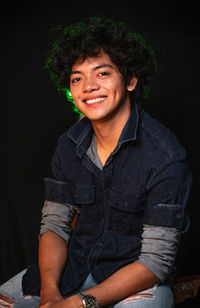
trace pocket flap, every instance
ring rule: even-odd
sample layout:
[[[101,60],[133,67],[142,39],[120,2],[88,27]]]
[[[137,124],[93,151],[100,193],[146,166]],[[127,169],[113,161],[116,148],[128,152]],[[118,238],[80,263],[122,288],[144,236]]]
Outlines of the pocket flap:
[[[144,210],[146,199],[141,197],[142,196],[137,195],[134,193],[127,193],[118,191],[114,189],[112,189],[110,193],[109,200],[109,205],[120,210],[130,212],[139,212],[143,210]]]

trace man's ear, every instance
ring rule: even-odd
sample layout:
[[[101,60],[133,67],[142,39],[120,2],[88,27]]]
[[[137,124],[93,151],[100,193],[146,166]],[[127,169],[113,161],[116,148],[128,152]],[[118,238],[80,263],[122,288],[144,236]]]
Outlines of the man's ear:
[[[138,80],[138,78],[134,76],[130,78],[127,83],[126,89],[129,91],[133,91],[135,88],[137,84]]]

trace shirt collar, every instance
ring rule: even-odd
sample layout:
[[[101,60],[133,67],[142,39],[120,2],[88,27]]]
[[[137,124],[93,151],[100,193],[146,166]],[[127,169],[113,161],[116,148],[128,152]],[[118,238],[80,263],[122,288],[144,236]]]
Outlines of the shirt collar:
[[[92,141],[93,132],[93,128],[90,121],[87,117],[85,117],[76,123],[68,130],[67,134],[70,139],[74,142],[76,143],[76,153],[81,159],[89,147]],[[139,118],[138,107],[136,103],[134,103],[129,118],[126,123],[123,129],[117,145],[113,153],[113,154],[117,152],[123,143],[125,143],[131,141],[136,140],[138,123]]]

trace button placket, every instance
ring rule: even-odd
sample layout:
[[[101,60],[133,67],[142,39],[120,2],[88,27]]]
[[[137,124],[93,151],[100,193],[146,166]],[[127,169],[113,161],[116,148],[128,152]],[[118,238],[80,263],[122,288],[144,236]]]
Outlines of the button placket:
[[[105,225],[104,229],[107,230],[109,226],[109,209],[108,202],[111,188],[112,182],[112,161],[109,165],[105,166],[103,170],[104,180],[104,200],[105,218]]]

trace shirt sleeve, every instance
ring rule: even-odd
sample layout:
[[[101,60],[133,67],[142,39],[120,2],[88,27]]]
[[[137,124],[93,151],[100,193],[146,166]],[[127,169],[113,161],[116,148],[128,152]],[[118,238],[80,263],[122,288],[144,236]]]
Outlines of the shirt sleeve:
[[[186,232],[189,227],[189,219],[185,211],[191,186],[191,174],[185,160],[178,160],[167,164],[164,162],[151,176],[148,183],[148,192],[147,205],[145,211],[142,238],[141,254],[140,255],[137,262],[141,263],[154,273],[159,279],[163,283],[172,271],[174,263],[176,258],[178,247],[182,233]]]
[[[63,239],[66,243],[66,245],[68,245],[70,238],[72,229],[71,226],[72,221],[77,211],[76,208],[70,205],[55,202],[49,201],[45,201],[42,211],[42,216],[40,230],[40,236],[44,233],[48,231],[51,231],[55,233]]]
[[[191,173],[185,160],[181,160],[181,159],[170,162],[163,162],[153,173],[150,177],[147,186],[147,202],[145,210],[144,219],[144,225],[157,226],[159,227],[172,228],[176,229],[179,232],[184,233],[188,228],[188,224],[189,220],[185,210],[188,201],[192,180]]]
[[[157,227],[153,226],[145,225],[143,231],[142,238],[142,242],[141,253],[137,261],[142,264],[146,267],[157,276],[162,284],[166,278],[172,270],[175,260],[180,239],[180,234],[177,230],[173,228]]]
[[[52,159],[52,163],[51,168],[52,172],[51,177],[44,179],[45,193],[45,200],[44,205],[42,210],[42,214],[40,230],[40,236],[47,231],[51,231],[62,237],[68,246],[72,230],[71,225],[73,219],[76,213],[79,213],[80,209],[76,208],[76,203],[72,192],[63,171],[61,156],[62,149],[59,145],[56,149]]]

